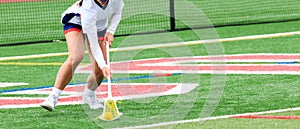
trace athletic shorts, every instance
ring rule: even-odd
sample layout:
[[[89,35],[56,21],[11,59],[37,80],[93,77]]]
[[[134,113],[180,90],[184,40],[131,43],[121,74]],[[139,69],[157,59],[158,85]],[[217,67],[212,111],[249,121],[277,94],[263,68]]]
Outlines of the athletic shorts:
[[[80,15],[78,14],[70,13],[72,14],[66,14],[62,19],[63,26],[64,32],[64,34],[68,34],[66,33],[73,31],[81,32],[82,28],[80,19]],[[105,37],[106,31],[108,29],[103,29],[105,30],[99,30],[97,31],[98,39],[99,40],[104,40],[104,35]]]

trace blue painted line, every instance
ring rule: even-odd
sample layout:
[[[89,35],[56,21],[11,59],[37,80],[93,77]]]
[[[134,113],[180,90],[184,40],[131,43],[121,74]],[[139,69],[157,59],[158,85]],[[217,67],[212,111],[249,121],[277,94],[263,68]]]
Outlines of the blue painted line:
[[[50,88],[54,86],[37,86],[39,87],[23,88],[12,89],[6,90],[0,90],[0,94],[2,93],[6,93],[19,91],[34,90],[41,89]],[[123,81],[130,80],[143,79],[157,77],[161,77],[164,75],[160,76],[146,75],[142,76],[138,76],[125,78],[118,78],[110,80],[113,82]],[[86,82],[81,82],[80,83],[70,84],[67,85],[77,85],[86,84]],[[171,74],[169,75],[171,76],[180,75],[183,73],[173,73]],[[107,82],[106,78],[104,81],[103,79],[103,82]]]
[[[277,64],[297,64],[299,62],[297,61],[293,61],[289,62],[277,62]]]
[[[134,77],[122,78],[113,79],[110,81],[115,82],[122,81],[131,80],[142,79],[155,77],[151,75],[147,75],[149,76],[138,76]],[[104,80],[104,82],[107,82],[107,80]]]

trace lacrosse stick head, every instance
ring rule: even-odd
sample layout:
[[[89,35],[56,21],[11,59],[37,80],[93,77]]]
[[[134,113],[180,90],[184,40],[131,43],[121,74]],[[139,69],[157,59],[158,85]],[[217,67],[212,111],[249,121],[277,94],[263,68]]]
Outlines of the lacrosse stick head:
[[[98,117],[96,118],[98,118],[105,121],[112,121],[118,119],[121,115],[122,117],[122,113],[120,113],[117,107],[116,100],[112,99],[107,99],[106,101],[105,99],[104,107],[102,115],[101,115]]]

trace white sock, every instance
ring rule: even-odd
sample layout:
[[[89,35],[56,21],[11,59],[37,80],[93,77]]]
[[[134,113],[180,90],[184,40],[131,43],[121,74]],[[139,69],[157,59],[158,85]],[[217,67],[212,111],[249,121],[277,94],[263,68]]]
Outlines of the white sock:
[[[84,93],[84,94],[89,95],[95,95],[95,91],[93,91],[89,89],[86,87],[85,86]]]
[[[52,93],[57,97],[59,97],[62,92],[63,91],[55,87],[52,88]]]

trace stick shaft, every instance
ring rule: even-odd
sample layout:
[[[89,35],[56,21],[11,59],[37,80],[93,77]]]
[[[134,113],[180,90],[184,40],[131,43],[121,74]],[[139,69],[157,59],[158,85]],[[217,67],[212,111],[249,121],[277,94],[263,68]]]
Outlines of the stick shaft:
[[[112,98],[111,83],[111,79],[110,75],[107,79],[108,91],[107,89],[108,95],[108,99],[111,99]],[[110,55],[109,50],[109,44],[110,43],[106,42],[106,53],[107,65],[110,69],[110,58],[109,53]]]

